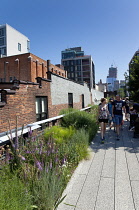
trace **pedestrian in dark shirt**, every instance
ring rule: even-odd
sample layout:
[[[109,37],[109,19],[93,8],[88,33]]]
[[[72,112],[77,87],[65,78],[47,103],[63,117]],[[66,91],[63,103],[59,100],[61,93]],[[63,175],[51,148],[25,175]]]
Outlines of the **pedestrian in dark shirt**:
[[[129,107],[129,99],[130,98],[126,97],[125,102],[126,116],[125,117],[128,122],[129,120],[129,110],[130,112]]]
[[[121,100],[119,95],[116,95],[116,99],[117,100],[113,101],[112,106],[113,104],[113,114],[112,112],[115,121],[116,129],[117,136],[117,140],[120,140],[120,128],[123,118],[123,110],[125,113],[125,102],[124,102]]]

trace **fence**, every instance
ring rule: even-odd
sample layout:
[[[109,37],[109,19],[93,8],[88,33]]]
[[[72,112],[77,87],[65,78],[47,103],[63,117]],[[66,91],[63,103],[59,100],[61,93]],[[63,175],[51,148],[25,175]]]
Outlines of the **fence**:
[[[57,121],[61,119],[66,115],[65,114],[61,115],[54,117],[50,118],[40,121],[35,122],[31,124],[26,125],[26,126],[10,130],[6,132],[0,133],[0,146],[5,145],[3,144],[7,144],[9,143],[11,138],[13,139],[14,138],[17,136],[20,136],[24,134],[28,134],[32,129],[32,131],[38,129],[39,127],[40,129],[43,124],[51,125],[49,124],[51,123],[53,127]],[[91,106],[84,108],[79,111],[87,111],[91,109]]]

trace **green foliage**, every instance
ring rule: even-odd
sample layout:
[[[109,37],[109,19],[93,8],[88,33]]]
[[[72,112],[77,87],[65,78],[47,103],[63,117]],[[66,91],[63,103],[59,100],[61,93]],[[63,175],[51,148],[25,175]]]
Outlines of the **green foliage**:
[[[129,76],[129,80],[128,84],[129,88],[130,98],[131,99],[136,102],[139,102],[139,59],[137,56],[130,65]]]
[[[52,170],[54,171],[49,171],[47,174],[46,171],[43,171],[43,174],[41,178],[32,183],[33,186],[32,187],[33,199],[34,197],[33,201],[35,204],[35,205],[39,207],[39,210],[43,210],[45,209],[49,210],[53,210],[57,204],[67,183],[63,175],[59,176],[59,175],[56,170]]]
[[[5,170],[3,169],[0,174],[0,209],[5,210],[19,210],[31,209],[32,199],[32,198],[31,194],[26,186],[21,181],[17,176],[16,174],[12,174],[8,171],[10,170]]]
[[[118,96],[119,94],[121,98],[122,98],[126,97],[125,90],[124,88],[119,88],[117,92],[118,92]]]
[[[89,140],[89,136],[88,132],[85,131],[85,129],[79,129],[81,130],[77,130],[77,131],[72,137],[69,143],[68,144],[69,153],[68,160],[70,162],[74,162],[78,164],[79,161],[83,159],[86,159],[88,156],[88,152]]]
[[[68,114],[72,112],[75,112],[79,110],[72,108],[66,108],[68,109],[64,109],[60,110],[60,111],[59,115]]]
[[[62,126],[55,126],[45,129],[44,136],[34,137],[30,135],[25,145],[24,139],[16,138],[15,142],[11,141],[11,148],[7,147],[6,152],[3,147],[0,151],[6,153],[5,165],[3,161],[1,174],[0,175],[0,200],[1,198],[0,209],[8,210],[17,209],[25,210],[35,209],[44,210],[42,209],[52,210],[56,209],[60,202],[62,201],[61,196],[63,191],[79,161],[88,157],[88,149],[89,141],[91,141],[96,132],[98,127],[96,123],[98,106],[92,106],[89,112],[79,111],[71,109],[64,110],[64,113],[68,113],[61,122]]]
[[[94,136],[95,135],[98,128],[97,121],[98,108],[97,106],[93,106],[95,107],[91,108],[90,113],[82,111],[71,112],[68,114],[63,117],[65,118],[62,118],[61,122],[61,126],[66,127],[72,126],[76,129],[78,130],[79,129],[83,128],[89,132],[90,140],[91,141]]]
[[[56,140],[54,141],[57,143],[62,143],[66,142],[70,137],[71,139],[71,136],[75,133],[75,129],[71,126],[67,127],[69,128],[65,128],[58,126],[54,126],[50,128],[47,128],[44,133],[44,137],[47,142],[50,137],[51,137]]]

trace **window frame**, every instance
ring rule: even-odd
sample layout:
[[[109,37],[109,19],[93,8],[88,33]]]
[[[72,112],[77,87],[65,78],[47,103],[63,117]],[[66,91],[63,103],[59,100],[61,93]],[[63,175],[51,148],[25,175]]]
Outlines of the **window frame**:
[[[22,52],[21,51],[21,43],[18,43],[18,51]]]
[[[73,93],[68,93],[68,106],[69,108],[73,108]]]
[[[48,118],[48,96],[36,96],[35,104],[36,112],[36,121],[40,121]],[[45,103],[44,107],[45,111],[41,110],[43,109],[42,101],[44,101],[41,99],[45,99]],[[38,107],[37,106],[37,99],[39,99],[38,106]],[[37,108],[38,108],[38,113],[37,112]],[[43,116],[44,114],[45,116],[46,117]],[[39,109],[40,107],[40,111]]]

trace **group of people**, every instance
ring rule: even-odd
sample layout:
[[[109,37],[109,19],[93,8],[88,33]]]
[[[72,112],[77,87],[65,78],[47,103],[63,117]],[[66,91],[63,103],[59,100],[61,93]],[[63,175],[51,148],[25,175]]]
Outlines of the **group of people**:
[[[123,121],[123,113],[125,113],[125,116],[128,121],[129,105],[129,101],[127,97],[125,100],[122,100],[119,95],[116,95],[115,101],[113,98],[110,98],[108,104],[106,98],[102,98],[101,101],[101,103],[99,105],[99,111],[98,109],[99,114],[99,118],[98,118],[101,128],[101,143],[104,143],[105,139],[106,126],[108,122],[111,130],[112,127],[114,127],[114,131],[116,132],[117,136],[116,135],[116,140],[120,140],[120,129],[122,125]]]

